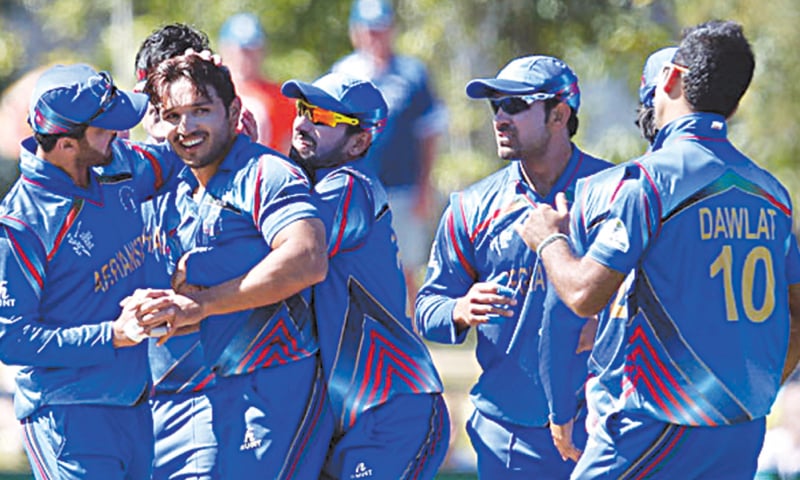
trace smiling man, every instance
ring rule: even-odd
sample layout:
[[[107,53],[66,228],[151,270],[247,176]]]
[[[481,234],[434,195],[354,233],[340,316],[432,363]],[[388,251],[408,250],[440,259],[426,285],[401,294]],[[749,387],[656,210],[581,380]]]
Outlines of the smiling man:
[[[490,479],[564,478],[569,474],[579,453],[573,443],[573,422],[576,442],[580,448],[585,437],[582,421],[574,421],[578,413],[578,392],[586,376],[585,354],[576,355],[582,322],[575,322],[538,338],[540,329],[546,331],[550,326],[541,324],[547,282],[535,256],[512,230],[539,204],[551,204],[558,192],[572,193],[576,179],[598,171],[610,165],[579,150],[570,140],[577,130],[580,99],[577,77],[563,61],[549,56],[531,56],[514,59],[493,78],[472,80],[465,89],[470,98],[487,98],[494,114],[493,121],[498,157],[510,161],[508,166],[459,193],[454,193],[440,223],[431,254],[426,280],[416,299],[416,325],[427,339],[448,344],[463,344],[470,329],[477,330],[477,357],[483,371],[470,396],[476,410],[466,427],[478,456],[479,477]]]
[[[219,446],[212,478],[312,478],[318,475],[329,440],[328,417],[316,355],[318,349],[310,308],[310,286],[324,279],[327,269],[324,228],[311,201],[309,181],[300,168],[280,154],[235,132],[241,107],[228,71],[195,55],[165,60],[148,78],[146,90],[158,104],[162,120],[171,126],[166,139],[186,165],[176,189],[156,201],[161,231],[154,233],[165,241],[174,292],[166,291],[163,297],[140,306],[143,313],[157,312],[142,323],[147,328],[168,321],[172,334],[198,328],[207,363],[217,375],[217,386],[209,396],[213,411],[213,427]]]

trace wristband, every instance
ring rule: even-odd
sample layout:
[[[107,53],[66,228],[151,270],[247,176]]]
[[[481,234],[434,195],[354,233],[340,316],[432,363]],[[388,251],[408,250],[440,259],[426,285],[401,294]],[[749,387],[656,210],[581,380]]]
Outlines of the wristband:
[[[540,244],[537,248],[536,253],[538,258],[541,258],[543,249],[548,246],[554,242],[560,240],[564,240],[569,246],[570,241],[568,236],[562,233],[554,233],[545,238]]]

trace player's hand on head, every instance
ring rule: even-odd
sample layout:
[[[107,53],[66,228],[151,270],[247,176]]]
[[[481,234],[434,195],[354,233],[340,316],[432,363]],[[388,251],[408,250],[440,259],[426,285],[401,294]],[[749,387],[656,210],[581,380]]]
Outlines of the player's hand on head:
[[[206,49],[199,52],[196,51],[192,48],[188,48],[184,53],[185,56],[196,55],[200,57],[201,59],[212,62],[215,66],[222,66],[222,61],[221,57],[217,54],[213,54],[211,51]]]

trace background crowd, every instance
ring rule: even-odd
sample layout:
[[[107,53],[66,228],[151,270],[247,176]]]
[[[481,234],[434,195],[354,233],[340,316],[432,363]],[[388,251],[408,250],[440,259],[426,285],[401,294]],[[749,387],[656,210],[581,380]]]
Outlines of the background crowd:
[[[580,77],[582,94],[581,127],[575,139],[586,151],[617,162],[640,154],[646,147],[633,123],[641,65],[649,52],[675,42],[682,27],[711,18],[728,18],[742,23],[756,53],[755,79],[731,125],[731,137],[737,146],[754,157],[787,185],[797,204],[800,181],[794,163],[800,146],[794,134],[791,101],[796,95],[797,62],[788,61],[800,35],[794,27],[800,15],[800,6],[790,0],[765,3],[752,1],[608,0],[593,2],[570,0],[441,2],[430,0],[396,0],[391,47],[426,64],[432,86],[444,111],[428,185],[432,193],[421,215],[431,229],[441,210],[441,197],[466,185],[503,165],[496,157],[486,104],[468,101],[463,88],[469,78],[494,75],[509,58],[540,52],[565,59]],[[349,30],[350,0],[196,1],[112,0],[86,3],[80,0],[13,0],[0,3],[0,85],[4,90],[0,111],[5,126],[0,133],[0,184],[3,194],[16,175],[16,145],[23,132],[31,79],[43,64],[83,61],[111,71],[119,84],[132,88],[137,79],[130,67],[139,41],[155,28],[168,22],[184,22],[207,32],[226,63],[237,57],[226,45],[243,47],[254,56],[239,61],[277,84],[288,78],[315,79],[353,49]],[[447,391],[453,421],[455,445],[444,469],[470,469],[472,453],[460,430],[470,406],[461,404],[476,373],[471,344],[453,348],[431,347]],[[766,446],[779,453],[768,459],[773,471],[795,470],[790,459],[798,456],[792,409],[797,388],[787,388],[779,400]],[[11,382],[6,377],[0,378],[0,455],[12,467],[19,448],[10,402]],[[245,35],[242,24],[233,31],[224,23],[233,13],[251,12],[264,29]],[[260,133],[282,151],[287,146],[277,126]],[[410,271],[410,284],[423,272]]]

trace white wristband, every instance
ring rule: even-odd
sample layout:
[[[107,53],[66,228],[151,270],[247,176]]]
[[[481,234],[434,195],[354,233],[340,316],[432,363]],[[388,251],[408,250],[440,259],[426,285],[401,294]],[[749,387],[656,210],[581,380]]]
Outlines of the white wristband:
[[[560,240],[564,240],[569,246],[570,241],[568,236],[562,233],[554,233],[545,238],[538,246],[536,252],[538,258],[541,258],[543,249],[548,246],[554,242]]]

